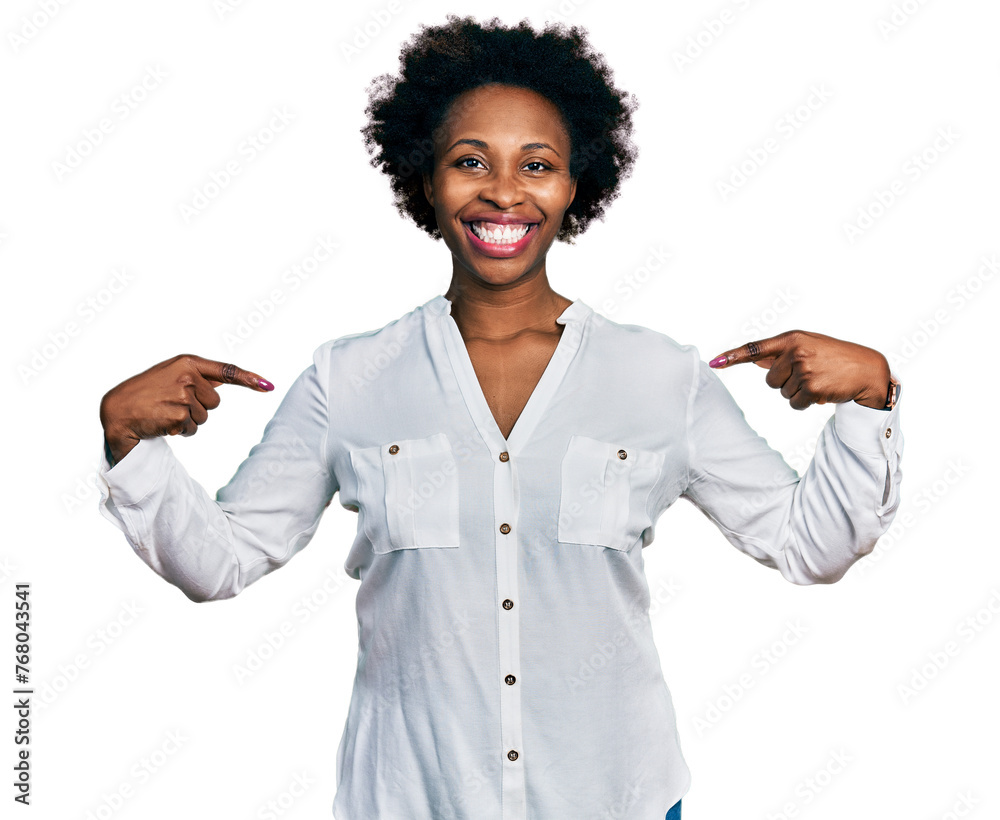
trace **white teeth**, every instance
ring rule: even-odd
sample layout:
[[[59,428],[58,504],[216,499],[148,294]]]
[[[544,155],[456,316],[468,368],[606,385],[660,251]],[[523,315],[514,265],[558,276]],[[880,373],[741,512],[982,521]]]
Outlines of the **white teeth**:
[[[491,230],[483,227],[484,223],[471,223],[471,228],[478,238],[492,244],[511,244],[515,243],[524,237],[530,229],[530,225],[512,225],[498,226]]]

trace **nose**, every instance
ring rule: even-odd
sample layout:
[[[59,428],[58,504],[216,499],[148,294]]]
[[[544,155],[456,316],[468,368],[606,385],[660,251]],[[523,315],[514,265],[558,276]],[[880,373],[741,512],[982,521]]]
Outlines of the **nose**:
[[[505,210],[520,204],[523,200],[523,191],[522,182],[518,175],[518,168],[499,163],[492,170],[484,179],[479,195],[480,199],[492,204],[499,210]]]

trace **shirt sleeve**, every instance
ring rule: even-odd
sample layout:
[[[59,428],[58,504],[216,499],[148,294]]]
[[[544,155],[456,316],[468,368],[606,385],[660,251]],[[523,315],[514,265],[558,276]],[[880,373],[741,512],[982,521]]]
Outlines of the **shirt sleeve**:
[[[261,441],[253,447],[228,484],[217,492],[215,500],[184,470],[164,437],[142,440],[120,461],[111,467],[102,442],[101,467],[98,472],[101,513],[120,528],[138,556],[162,577],[182,590],[190,599],[199,602],[233,597],[259,578],[281,566],[309,543],[325,510],[339,486],[327,460],[329,352],[325,346],[314,353],[314,363],[297,378],[266,427]]]
[[[840,579],[854,562],[872,551],[878,538],[890,527],[898,505],[903,439],[899,424],[899,403],[890,411],[869,408],[852,401],[839,404],[819,436],[814,457],[802,477],[752,429],[717,373],[700,360],[695,350],[695,368],[687,415],[689,455],[688,485],[682,495],[694,503],[716,525],[733,545],[762,564],[779,570],[786,579],[797,584],[832,583]]]

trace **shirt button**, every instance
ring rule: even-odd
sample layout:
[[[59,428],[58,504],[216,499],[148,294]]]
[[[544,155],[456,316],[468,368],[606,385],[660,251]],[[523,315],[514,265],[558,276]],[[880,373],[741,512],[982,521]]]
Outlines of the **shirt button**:
[[[617,454],[619,458],[619,459],[624,460],[627,458],[627,453],[624,449],[620,449]]]
[[[398,453],[399,449],[398,445],[394,444],[388,448],[388,452],[393,455],[397,453]]]
[[[505,683],[509,685],[513,685],[516,681],[516,679],[514,675],[512,675],[508,674],[505,678]]]
[[[509,533],[511,528],[510,528],[509,524],[505,523],[503,523],[500,527],[500,532],[504,534],[508,534]]]
[[[507,462],[509,459],[509,455],[507,451],[506,451],[499,453],[499,460],[502,462]]]
[[[505,599],[502,603],[503,608],[506,610],[512,609],[514,605],[513,601],[509,599]]]
[[[891,437],[891,428],[887,428],[885,432],[885,436],[887,439]]]
[[[518,752],[514,750],[510,750],[507,754],[508,759],[512,761],[516,760],[518,757]]]

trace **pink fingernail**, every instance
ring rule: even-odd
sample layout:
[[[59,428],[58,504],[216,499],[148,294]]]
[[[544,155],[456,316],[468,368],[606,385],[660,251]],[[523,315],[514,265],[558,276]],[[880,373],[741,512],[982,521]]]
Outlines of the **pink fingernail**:
[[[709,366],[715,368],[726,364],[728,358],[724,355],[720,355],[713,359],[709,362]]]
[[[272,391],[275,386],[268,381],[262,378],[258,379],[258,380],[258,385],[263,389],[268,391]]]

